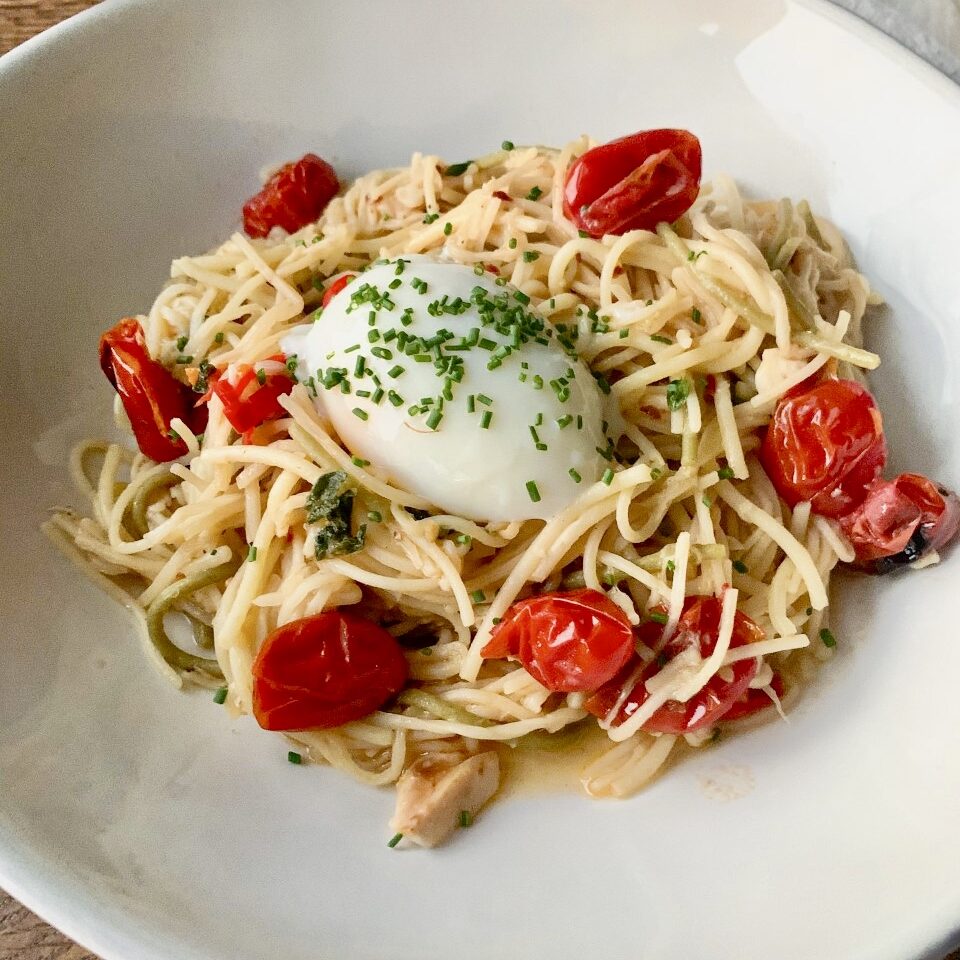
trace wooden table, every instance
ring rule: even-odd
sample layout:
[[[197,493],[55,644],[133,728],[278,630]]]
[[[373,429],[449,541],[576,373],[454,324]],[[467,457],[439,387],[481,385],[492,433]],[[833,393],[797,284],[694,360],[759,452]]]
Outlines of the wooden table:
[[[0,890],[0,960],[98,960],[94,956],[42,921]],[[46,28],[95,4],[99,0],[0,0],[0,55]],[[948,956],[945,960],[960,960],[960,950]],[[912,0],[916,4],[924,4],[928,0]]]

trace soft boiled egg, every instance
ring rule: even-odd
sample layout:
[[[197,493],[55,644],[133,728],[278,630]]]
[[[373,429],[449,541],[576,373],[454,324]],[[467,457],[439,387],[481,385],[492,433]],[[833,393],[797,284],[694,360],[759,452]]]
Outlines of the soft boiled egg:
[[[297,355],[299,379],[315,378],[317,404],[349,451],[370,463],[395,484],[434,503],[442,510],[478,521],[515,521],[553,516],[571,503],[607,466],[599,452],[606,449],[603,398],[594,377],[552,326],[530,309],[528,297],[511,287],[498,285],[490,275],[459,264],[411,257],[376,263],[335,295],[315,322],[293,329],[281,344],[288,356]]]

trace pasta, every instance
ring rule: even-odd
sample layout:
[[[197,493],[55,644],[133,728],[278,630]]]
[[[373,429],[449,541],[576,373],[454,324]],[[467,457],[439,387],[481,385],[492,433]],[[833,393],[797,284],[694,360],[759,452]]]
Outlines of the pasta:
[[[407,167],[366,173],[329,204],[318,222],[256,240],[237,233],[211,253],[175,259],[169,282],[140,321],[149,354],[183,379],[201,357],[218,370],[273,362],[282,373],[284,337],[314,316],[331,279],[384,260],[420,255],[474,267],[522,294],[536,319],[575,336],[576,352],[607,387],[623,421],[603,479],[585,485],[568,505],[550,518],[487,522],[446,511],[348,450],[314,400],[317,386],[303,380],[278,399],[283,414],[240,437],[214,394],[202,437],[180,418],[170,424],[187,452],[172,464],[159,464],[123,445],[93,440],[74,452],[70,468],[88,511],[55,510],[46,529],[104,589],[134,612],[153,660],[173,683],[207,686],[237,714],[253,711],[255,657],[276,627],[329,610],[350,608],[386,627],[404,645],[409,676],[403,693],[377,710],[334,728],[288,732],[301,756],[336,767],[368,784],[391,784],[419,760],[465,760],[495,746],[508,752],[535,735],[558,738],[597,721],[611,741],[584,765],[583,785],[592,796],[627,796],[651,780],[671,758],[716,739],[717,725],[683,735],[646,731],[643,724],[668,700],[690,701],[712,679],[749,660],[758,664],[749,685],[784,710],[832,650],[827,644],[830,572],[854,554],[837,522],[782,502],[757,459],[760,438],[780,397],[824,368],[854,380],[880,361],[862,345],[861,325],[868,304],[878,302],[835,228],[801,203],[746,200],[726,176],[705,184],[688,212],[673,225],[598,237],[583,236],[562,210],[564,179],[571,162],[594,145],[584,136],[562,149],[509,146],[454,170],[435,157],[415,153]],[[603,591],[631,625],[655,623],[663,644],[674,634],[690,596],[722,596],[718,639],[709,656],[675,657],[646,682],[649,698],[622,723],[614,723],[631,685],[604,718],[592,719],[583,693],[550,691],[516,661],[482,656],[495,628],[517,601],[543,592],[581,589]],[[315,483],[338,470],[353,492],[352,517],[366,526],[359,549],[317,559],[309,502]],[[751,618],[763,635],[754,645],[731,646],[736,610]],[[638,671],[655,662],[659,650],[640,642]],[[168,637],[178,617],[193,628],[193,640]]]

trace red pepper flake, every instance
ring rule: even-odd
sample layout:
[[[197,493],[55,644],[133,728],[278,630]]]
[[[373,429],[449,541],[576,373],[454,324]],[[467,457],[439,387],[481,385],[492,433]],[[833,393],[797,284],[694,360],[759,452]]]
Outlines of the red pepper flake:
[[[500,273],[499,268],[492,264],[485,264],[485,270],[495,275],[499,276]]]
[[[493,193],[493,197],[508,202],[512,199],[509,194],[503,191],[499,190]]]

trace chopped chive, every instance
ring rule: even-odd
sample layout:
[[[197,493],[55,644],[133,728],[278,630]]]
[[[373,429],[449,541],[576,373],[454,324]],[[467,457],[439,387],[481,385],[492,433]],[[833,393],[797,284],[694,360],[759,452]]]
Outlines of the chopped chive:
[[[671,380],[667,386],[666,395],[668,408],[672,411],[677,411],[681,409],[686,402],[690,392],[690,381],[685,378],[678,380]]]
[[[256,371],[256,379],[260,385],[264,385],[266,380],[266,374],[265,370],[261,368]]]
[[[535,390],[542,390],[544,383],[543,378],[539,375],[533,375],[532,382]]]
[[[523,252],[522,258],[524,262],[533,262],[540,258],[540,252],[527,250]]]
[[[541,496],[535,481],[530,480],[525,483],[527,492],[532,502],[536,503],[541,500]]]
[[[485,271],[483,265],[479,262],[474,265],[474,271],[475,275],[479,276],[483,276]]]
[[[487,406],[491,405],[493,401],[487,395],[483,394],[476,394],[476,401]]]
[[[373,347],[370,353],[374,356],[384,360],[393,360],[393,353],[389,348],[383,347]]]
[[[425,224],[431,224],[438,219],[440,214],[437,212],[429,213],[424,216],[422,222]]]
[[[368,413],[361,408],[356,407],[352,409],[353,415],[364,421],[368,421]]]
[[[450,236],[452,232],[453,228],[452,223],[446,222],[443,228],[443,232],[445,236]]]
[[[426,422],[427,427],[435,431],[439,425],[443,417],[443,412],[438,408],[432,411]]]
[[[393,406],[398,407],[403,405],[404,401],[403,397],[393,390],[389,390],[387,395],[388,399]]]
[[[369,465],[369,461],[368,461],[356,456],[351,457],[351,462],[357,467],[362,469]]]
[[[472,536],[465,534],[459,534],[455,539],[457,544],[469,546],[472,542]]]
[[[481,419],[480,427],[483,429],[488,429],[492,420],[493,415],[491,411],[485,411]]]
[[[608,486],[611,484],[614,477],[614,472],[611,468],[607,468],[601,478],[601,482]]]
[[[516,249],[518,242],[517,238],[513,237],[508,242],[508,247],[511,249]]]
[[[289,763],[296,765],[301,765],[303,761],[302,755],[295,751],[288,751],[287,758]]]
[[[225,685],[217,689],[213,697],[213,701],[219,705],[224,705],[228,693],[228,689]]]
[[[365,372],[365,360],[363,355],[358,355],[355,362],[354,372],[353,375],[358,378],[362,377]]]
[[[225,335],[223,331],[221,331],[216,334],[214,338],[214,342],[218,345],[224,343]]]
[[[651,340],[664,344],[668,345],[672,345],[673,341],[669,338],[665,336],[658,334],[651,335]]]
[[[629,330],[626,328],[622,328],[618,335],[619,339],[627,339],[629,336]]]
[[[819,636],[824,645],[831,648],[835,647],[837,642],[835,637],[829,629],[824,628],[820,630]]]
[[[449,165],[444,171],[444,175],[453,177],[462,175],[469,167],[473,161],[469,160]]]
[[[705,493],[702,497],[702,502],[705,507],[710,508],[712,504],[711,498],[707,495]]]
[[[724,466],[717,470],[719,479],[724,480],[730,480],[734,478],[734,472],[732,468],[728,466]]]
[[[746,564],[741,560],[734,560],[732,564],[734,570],[741,574],[747,574],[748,568]]]
[[[485,601],[485,595],[484,590],[477,590],[473,591],[470,595],[472,602],[477,603],[481,603]]]
[[[182,353],[189,339],[185,334],[177,339],[176,344],[176,348],[178,352]]]
[[[473,822],[473,818],[471,814],[468,810],[460,810],[458,823],[460,828],[469,828]]]
[[[257,557],[257,549],[254,545],[250,545],[248,550],[247,561],[252,562],[256,561]]]
[[[568,471],[569,476],[575,481],[573,482],[580,483],[582,480],[582,476],[575,468],[571,467]]]
[[[388,841],[387,846],[390,848],[395,848],[400,842],[403,838],[403,833],[397,833]]]
[[[392,367],[387,373],[390,378],[395,379],[403,373],[405,369],[402,365],[398,364]]]
[[[367,516],[368,520],[373,523],[378,523],[382,522],[383,517],[380,511],[372,510],[367,512]]]
[[[526,199],[533,201],[538,200],[541,195],[542,195],[543,191],[539,186],[534,186],[527,195]]]
[[[590,238],[590,234],[586,231],[581,229],[582,230],[578,230],[578,236],[581,238]]]
[[[560,429],[567,427],[573,420],[573,416],[571,414],[567,414],[559,418],[555,421]]]
[[[475,394],[470,394],[467,398],[467,410],[470,414],[475,412]]]
[[[666,572],[672,574],[675,570],[675,561],[671,560],[668,560],[665,566]]]
[[[698,308],[694,307],[691,311],[691,318],[694,322],[698,323],[702,323],[702,316],[701,312]]]
[[[514,292],[514,299],[523,305],[526,305],[530,303],[530,297],[521,291],[518,290]]]
[[[506,151],[512,151],[514,148],[514,143],[509,140],[504,140],[501,145],[501,148]]]
[[[668,622],[668,618],[666,614],[654,611],[649,613],[650,620],[659,624],[664,625]]]

